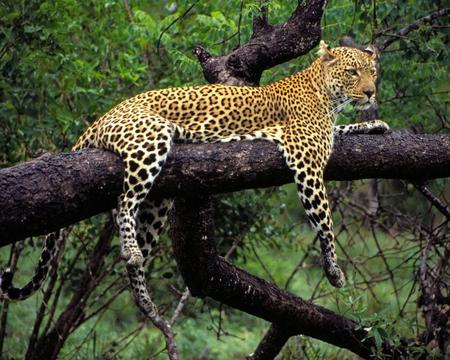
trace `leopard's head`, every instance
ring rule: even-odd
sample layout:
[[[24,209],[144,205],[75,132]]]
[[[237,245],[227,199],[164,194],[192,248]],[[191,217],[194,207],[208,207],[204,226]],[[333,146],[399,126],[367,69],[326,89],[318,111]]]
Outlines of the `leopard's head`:
[[[323,63],[325,82],[332,99],[336,104],[351,103],[357,108],[362,109],[366,109],[376,102],[376,87],[377,69],[376,64],[377,56],[377,52],[375,48],[370,46],[364,50],[348,47],[339,47],[331,49],[323,40],[320,43],[319,54]]]

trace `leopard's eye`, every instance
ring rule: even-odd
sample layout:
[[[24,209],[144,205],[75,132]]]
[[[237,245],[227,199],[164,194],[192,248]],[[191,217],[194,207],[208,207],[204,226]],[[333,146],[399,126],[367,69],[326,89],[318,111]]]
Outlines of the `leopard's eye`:
[[[351,75],[353,76],[357,76],[358,74],[357,70],[354,68],[348,68],[347,70],[346,68],[346,72]]]

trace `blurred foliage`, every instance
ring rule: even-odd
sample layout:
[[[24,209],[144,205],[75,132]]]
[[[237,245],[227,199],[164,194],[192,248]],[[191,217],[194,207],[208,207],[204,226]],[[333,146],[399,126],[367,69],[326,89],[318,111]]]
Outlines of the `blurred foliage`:
[[[84,129],[99,116],[121,100],[148,89],[204,83],[202,71],[192,52],[193,45],[202,44],[214,55],[225,54],[251,37],[252,19],[264,2],[268,8],[271,23],[286,22],[297,2],[276,0],[263,2],[232,0],[220,3],[199,1],[187,12],[192,3],[184,1],[122,0],[77,1],[73,0],[2,0],[0,7],[0,168],[32,158],[38,150],[67,151]],[[218,197],[216,215],[218,246],[223,255],[236,246],[229,255],[237,264],[297,294],[355,319],[368,328],[378,344],[381,338],[399,339],[399,335],[414,337],[424,325],[415,305],[417,293],[413,280],[421,236],[413,225],[425,227],[441,223],[442,219],[416,191],[406,184],[396,181],[380,184],[380,206],[387,211],[378,212],[378,222],[391,231],[377,229],[379,245],[372,234],[359,228],[362,222],[367,229],[367,219],[351,206],[352,202],[366,203],[367,183],[341,184],[331,183],[330,187],[345,195],[331,199],[345,210],[335,212],[336,224],[346,224],[339,236],[339,253],[348,250],[344,257],[349,286],[344,290],[333,290],[324,280],[318,257],[318,246],[311,246],[313,237],[292,186],[275,189],[250,191]],[[389,47],[381,56],[380,117],[395,128],[405,127],[424,132],[449,132],[449,41],[448,24],[442,19],[412,32]],[[139,324],[143,320],[126,292],[116,297],[109,307],[74,331],[63,348],[61,359],[80,359],[105,357],[122,359],[165,358],[160,352],[163,344],[160,334],[150,326]],[[190,300],[176,328],[178,345],[183,359],[195,359],[202,353],[205,359],[238,359],[254,350],[269,325],[263,321],[210,301]],[[343,36],[350,35],[359,43],[381,42],[403,27],[443,6],[439,1],[419,1],[331,0],[328,4],[323,20],[323,38],[332,46],[337,46]],[[73,266],[63,287],[58,312],[66,305],[79,280],[104,218],[100,216],[85,222],[72,232],[61,267],[63,271]],[[3,351],[5,358],[22,358],[41,295],[10,307],[7,334]],[[160,255],[151,265],[150,282],[158,302],[171,310],[177,303],[168,285],[181,289],[183,285],[170,254],[170,243],[165,235]],[[289,342],[279,357],[289,359],[302,354],[311,359],[351,358],[350,353],[307,338],[297,337]],[[303,69],[316,57],[315,51],[263,73],[262,85]],[[27,241],[17,276],[22,283],[31,276],[40,243]],[[123,266],[119,262],[91,298],[96,300],[110,282],[109,297],[123,282]],[[441,180],[432,182],[431,187],[441,198],[449,198],[448,182]],[[385,275],[378,245],[389,254],[386,264],[395,270],[395,282]],[[117,239],[107,264],[118,258]],[[357,115],[347,111],[339,121],[352,121]],[[71,264],[81,244],[85,244],[75,263]],[[364,284],[364,278],[377,280],[373,285]],[[2,265],[9,255],[2,251]],[[299,271],[292,272],[304,257]]]

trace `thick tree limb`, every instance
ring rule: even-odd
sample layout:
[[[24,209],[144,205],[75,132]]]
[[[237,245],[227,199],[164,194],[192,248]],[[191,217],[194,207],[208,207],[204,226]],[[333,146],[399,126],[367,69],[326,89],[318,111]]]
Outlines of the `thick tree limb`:
[[[274,359],[284,346],[289,339],[294,334],[292,331],[290,332],[281,324],[276,324],[272,323],[272,324],[254,352],[249,357],[248,355],[248,360],[265,360]]]
[[[258,85],[262,72],[267,69],[306,53],[319,43],[321,35],[320,23],[325,5],[325,0],[311,0],[300,3],[288,21],[282,24],[270,25],[267,20],[267,16],[255,17],[252,37],[247,43],[224,56],[213,57],[202,46],[198,46],[193,50],[202,67],[206,80],[211,83],[219,83],[231,85]]]
[[[110,152],[94,149],[79,152],[62,154],[47,154],[37,159],[13,167],[0,170],[0,247],[29,236],[44,234],[115,207],[116,197],[121,192],[123,167],[119,157]],[[195,193],[220,193],[252,188],[275,186],[291,182],[292,177],[276,145],[263,141],[222,144],[176,144],[153,190],[154,196],[177,196]],[[450,135],[420,135],[403,132],[395,132],[389,135],[353,135],[336,139],[332,156],[326,169],[325,178],[329,180],[350,180],[368,178],[400,178],[418,181],[434,178],[450,176]]]

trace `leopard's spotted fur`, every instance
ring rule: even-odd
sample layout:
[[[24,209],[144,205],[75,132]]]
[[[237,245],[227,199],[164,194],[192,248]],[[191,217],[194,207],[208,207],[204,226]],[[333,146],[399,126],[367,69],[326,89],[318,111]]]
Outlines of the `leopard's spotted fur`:
[[[121,241],[121,255],[126,261],[131,284],[137,304],[147,313],[156,313],[156,308],[152,302],[145,284],[143,263],[148,257],[162,230],[172,203],[172,199],[156,200],[145,198],[163,166],[175,138],[197,142],[210,142],[260,138],[275,142],[283,153],[288,165],[294,172],[299,196],[312,225],[319,235],[325,272],[330,282],[337,287],[343,286],[346,280],[336,261],[332,219],[323,180],[323,171],[331,151],[334,134],[361,133],[372,130],[385,131],[389,127],[379,120],[358,124],[334,127],[336,114],[347,102],[363,108],[375,103],[376,55],[372,48],[362,51],[353,48],[339,47],[331,50],[325,43],[321,42],[319,58],[309,68],[292,76],[264,87],[242,87],[215,85],[163,89],[145,92],[122,102],[100,118],[80,137],[73,150],[91,147],[109,149],[119,154],[124,159],[125,169],[123,192],[119,199],[117,217]],[[1,288],[5,297],[19,299],[28,296],[39,287],[43,280],[43,275],[23,292],[12,287],[10,273],[7,281],[2,281]],[[46,246],[54,245],[49,236]]]

